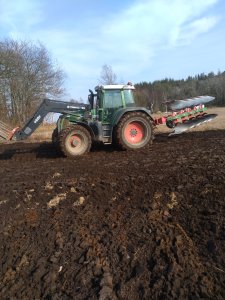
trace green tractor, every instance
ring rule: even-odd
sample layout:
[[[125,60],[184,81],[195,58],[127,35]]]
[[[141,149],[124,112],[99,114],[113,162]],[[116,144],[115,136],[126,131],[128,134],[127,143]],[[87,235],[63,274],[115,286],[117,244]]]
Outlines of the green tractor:
[[[90,104],[75,103],[46,99],[45,98],[33,115],[21,129],[17,127],[12,130],[4,123],[0,121],[0,140],[23,140],[30,136],[42,122],[45,116],[50,112],[61,113],[57,125],[52,135],[52,142],[68,157],[73,157],[87,153],[94,142],[100,142],[104,144],[113,144],[122,149],[133,150],[147,147],[152,143],[153,137],[153,129],[156,125],[165,124],[170,128],[175,128],[171,135],[179,134],[189,129],[209,121],[215,118],[216,114],[206,114],[204,104],[214,100],[214,97],[208,96],[202,96],[181,100],[176,100],[170,101],[168,106],[173,113],[153,120],[150,109],[136,106],[134,99],[134,86],[129,83],[126,85],[109,85],[97,86],[94,93],[91,89],[88,99]]]
[[[86,153],[89,151],[93,142],[101,142],[105,144],[113,144],[122,149],[135,149],[147,147],[152,143],[153,137],[153,127],[154,121],[150,114],[150,110],[135,105],[133,91],[135,86],[129,85],[109,85],[97,86],[94,93],[91,89],[88,99],[90,105],[83,105],[71,113],[61,115],[57,122],[57,126],[53,132],[52,139],[55,144],[58,144],[63,153],[68,157],[72,157]]]

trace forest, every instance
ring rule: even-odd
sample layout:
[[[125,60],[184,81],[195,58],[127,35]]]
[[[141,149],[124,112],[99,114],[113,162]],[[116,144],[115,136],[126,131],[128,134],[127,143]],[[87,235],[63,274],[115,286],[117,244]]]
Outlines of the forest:
[[[216,75],[213,71],[207,74],[202,73],[194,76],[190,76],[186,79],[175,80],[173,79],[165,79],[157,81],[151,82],[143,82],[135,84],[136,90],[136,101],[138,105],[150,107],[154,112],[166,110],[166,102],[172,100],[176,100],[203,95],[210,95],[215,97],[215,99],[211,105],[216,106],[225,106],[225,71],[221,72],[219,71]]]

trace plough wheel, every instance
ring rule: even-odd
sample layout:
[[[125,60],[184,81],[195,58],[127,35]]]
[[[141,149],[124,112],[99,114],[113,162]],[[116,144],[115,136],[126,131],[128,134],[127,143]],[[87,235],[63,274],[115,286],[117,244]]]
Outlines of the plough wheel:
[[[172,120],[168,120],[167,119],[166,124],[167,127],[172,129],[173,128],[176,126],[174,121]]]
[[[153,137],[153,130],[152,121],[150,117],[146,114],[141,112],[131,112],[124,115],[118,124],[116,130],[116,143],[120,148],[129,150],[133,149],[137,149],[147,147],[152,143]]]
[[[90,151],[91,145],[91,138],[90,134],[87,129],[82,126],[78,125],[74,125],[61,131],[59,139],[60,147],[65,156],[69,157],[73,157],[84,154]]]

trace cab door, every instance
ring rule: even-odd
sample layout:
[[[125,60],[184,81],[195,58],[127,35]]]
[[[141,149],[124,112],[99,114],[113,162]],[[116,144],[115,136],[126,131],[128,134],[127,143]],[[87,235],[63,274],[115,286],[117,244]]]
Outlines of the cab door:
[[[112,123],[112,119],[115,112],[116,111],[120,108],[123,108],[124,106],[122,99],[122,95],[121,90],[118,90],[115,89],[111,90],[104,90],[103,93],[103,106],[102,123],[105,124],[110,124]]]

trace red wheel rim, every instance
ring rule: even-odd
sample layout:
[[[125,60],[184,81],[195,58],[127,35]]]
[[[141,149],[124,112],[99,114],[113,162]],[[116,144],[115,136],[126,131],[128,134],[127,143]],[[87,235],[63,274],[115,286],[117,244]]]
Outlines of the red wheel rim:
[[[141,123],[137,122],[129,122],[131,123],[127,124],[124,130],[124,135],[127,142],[131,144],[137,144],[141,142],[142,142],[145,137],[145,131],[144,127]]]

